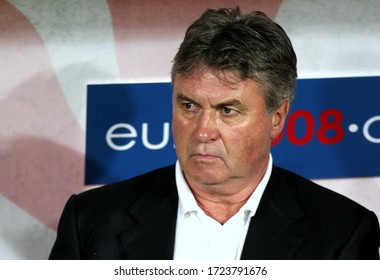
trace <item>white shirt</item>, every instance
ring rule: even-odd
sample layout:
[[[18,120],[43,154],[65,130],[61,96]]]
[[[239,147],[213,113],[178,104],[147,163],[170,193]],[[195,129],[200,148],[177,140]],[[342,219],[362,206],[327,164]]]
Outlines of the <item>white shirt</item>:
[[[215,260],[236,260],[240,259],[241,254],[251,218],[255,214],[263,193],[269,180],[272,170],[272,158],[270,154],[270,157],[267,169],[262,179],[257,187],[250,197],[240,210],[223,225],[205,214],[202,209],[198,206],[194,197],[185,179],[178,160],[176,164],[176,181],[179,198],[174,253],[174,259],[191,260],[198,260],[202,259]]]

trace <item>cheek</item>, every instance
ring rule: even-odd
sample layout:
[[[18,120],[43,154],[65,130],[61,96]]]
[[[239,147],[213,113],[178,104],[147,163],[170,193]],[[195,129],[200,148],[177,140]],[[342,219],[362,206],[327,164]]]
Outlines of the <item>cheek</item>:
[[[252,154],[260,153],[258,152],[263,149],[266,150],[268,149],[268,143],[271,143],[270,128],[268,125],[263,125],[265,120],[261,123],[255,123],[240,129],[236,131],[230,131],[229,144],[230,152],[237,156],[239,154],[242,158],[246,159],[252,157]]]
[[[251,133],[247,133],[247,129],[238,130],[234,130],[230,129],[223,139],[223,143],[229,157],[229,158],[234,160],[235,164],[244,164],[246,160],[255,149],[256,149],[255,144],[255,136]]]

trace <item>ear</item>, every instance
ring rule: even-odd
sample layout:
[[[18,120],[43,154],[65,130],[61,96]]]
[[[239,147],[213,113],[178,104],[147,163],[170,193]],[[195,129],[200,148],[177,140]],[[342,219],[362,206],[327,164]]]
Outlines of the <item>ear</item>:
[[[271,139],[273,140],[277,138],[283,130],[288,112],[289,110],[289,102],[290,101],[286,100],[280,105],[280,107],[275,110],[272,114],[272,124]]]

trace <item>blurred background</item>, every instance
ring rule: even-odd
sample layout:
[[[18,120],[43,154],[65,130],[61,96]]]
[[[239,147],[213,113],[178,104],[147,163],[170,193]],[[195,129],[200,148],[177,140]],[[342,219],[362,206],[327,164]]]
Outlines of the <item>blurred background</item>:
[[[302,0],[267,1],[263,0],[205,0],[201,1],[139,0],[62,0],[58,1],[40,0],[0,0],[0,259],[46,259],[55,239],[58,220],[65,203],[70,195],[96,186],[84,186],[85,171],[86,97],[88,84],[170,82],[171,62],[182,39],[187,26],[207,8],[232,7],[240,6],[243,12],[261,10],[281,25],[291,38],[298,57],[299,79],[314,78],[380,76],[380,0]],[[347,196],[374,211],[380,218],[380,159],[378,176],[354,178],[313,179],[323,185]],[[379,150],[380,144],[374,144],[372,149]],[[380,104],[370,104],[377,107],[380,116]],[[345,96],[341,102],[351,97]]]

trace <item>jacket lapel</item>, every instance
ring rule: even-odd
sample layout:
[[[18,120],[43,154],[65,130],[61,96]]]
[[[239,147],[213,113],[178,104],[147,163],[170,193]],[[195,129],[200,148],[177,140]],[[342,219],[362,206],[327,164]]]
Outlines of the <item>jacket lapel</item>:
[[[175,232],[178,203],[178,196],[175,182],[174,167],[171,172],[157,179],[147,191],[127,210],[130,216],[135,220],[136,223],[118,235],[122,259],[140,259],[173,259]]]
[[[271,178],[264,193],[256,213],[251,220],[242,254],[240,259],[292,259],[305,238],[295,230],[297,223],[304,215],[297,201],[294,196],[288,188],[288,183],[281,175],[281,171],[274,166]]]

